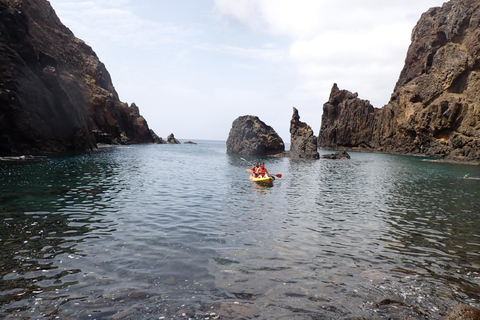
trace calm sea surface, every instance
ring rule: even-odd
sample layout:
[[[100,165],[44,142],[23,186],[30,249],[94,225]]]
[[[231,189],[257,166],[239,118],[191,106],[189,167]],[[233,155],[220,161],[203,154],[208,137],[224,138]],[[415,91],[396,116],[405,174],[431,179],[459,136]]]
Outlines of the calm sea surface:
[[[480,307],[480,180],[461,179],[467,172],[472,177],[480,177],[480,167],[444,164],[425,161],[421,158],[376,154],[351,153],[352,160],[297,161],[288,159],[264,159],[269,172],[284,175],[271,186],[256,185],[248,180],[247,164],[237,156],[227,156],[224,142],[201,141],[196,145],[148,145],[108,148],[91,155],[39,159],[35,161],[0,161],[0,318],[13,319],[341,319],[360,317],[372,319],[439,318],[460,301]],[[263,159],[247,158],[250,162]]]

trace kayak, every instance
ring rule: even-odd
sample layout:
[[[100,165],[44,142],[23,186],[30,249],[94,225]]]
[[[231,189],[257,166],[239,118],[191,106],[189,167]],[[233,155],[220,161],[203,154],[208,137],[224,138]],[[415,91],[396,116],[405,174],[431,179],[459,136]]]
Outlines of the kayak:
[[[473,180],[480,180],[480,178],[474,177],[463,177],[464,179]]]
[[[258,183],[267,184],[271,184],[275,180],[274,177],[270,176],[260,177],[255,177],[253,173],[252,175],[250,175],[249,179],[254,182]]]

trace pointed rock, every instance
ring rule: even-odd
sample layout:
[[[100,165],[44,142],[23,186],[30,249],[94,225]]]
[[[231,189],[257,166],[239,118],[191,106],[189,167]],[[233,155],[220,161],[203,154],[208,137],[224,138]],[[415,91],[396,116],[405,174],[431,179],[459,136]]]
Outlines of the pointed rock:
[[[300,117],[297,109],[293,106],[293,113],[290,125],[291,142],[290,149],[290,158],[319,159],[319,154],[317,150],[317,137],[313,133],[313,131],[310,126],[305,123],[300,121]]]
[[[171,133],[167,138],[167,143],[170,144],[181,144],[180,141],[175,138],[173,133]]]

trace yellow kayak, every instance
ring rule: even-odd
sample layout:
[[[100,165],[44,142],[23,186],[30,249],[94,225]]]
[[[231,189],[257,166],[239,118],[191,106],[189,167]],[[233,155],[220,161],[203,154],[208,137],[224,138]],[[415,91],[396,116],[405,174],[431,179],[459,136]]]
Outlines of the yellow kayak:
[[[249,179],[254,182],[266,184],[272,184],[275,179],[274,177],[270,176],[260,177],[262,176],[256,177],[255,177],[253,173],[252,175],[250,175]]]

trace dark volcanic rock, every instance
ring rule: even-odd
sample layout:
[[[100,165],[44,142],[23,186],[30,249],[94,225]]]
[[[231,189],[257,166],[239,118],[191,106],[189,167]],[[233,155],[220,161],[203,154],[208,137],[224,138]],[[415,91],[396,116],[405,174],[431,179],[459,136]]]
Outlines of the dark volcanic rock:
[[[111,81],[109,73],[90,47],[74,36],[72,32],[61,23],[47,0],[0,0],[0,154],[27,154],[73,151],[85,151],[96,147],[96,142],[113,143],[134,143],[155,142],[155,138],[135,105],[130,106],[120,101]]]
[[[327,159],[336,159],[334,160],[341,159],[351,159],[350,155],[345,151],[340,151],[342,152],[337,152],[333,154],[322,155],[322,158]]]
[[[297,110],[294,106],[293,113],[290,125],[291,142],[290,149],[289,153],[291,158],[298,158],[317,159],[319,158],[319,154],[317,150],[317,137],[313,134],[313,130],[306,123],[299,121],[300,117]]]
[[[480,320],[480,309],[477,308],[469,305],[463,304],[457,304],[444,318],[443,316],[442,320]]]
[[[264,123],[256,116],[247,115],[238,117],[233,123],[227,141],[227,154],[250,155],[260,156],[273,155],[283,153],[285,149],[283,141],[279,135],[274,130],[274,129]]]
[[[374,108],[368,100],[360,100],[357,93],[352,93],[346,90],[340,90],[336,84],[334,84],[331,91],[329,101],[324,104],[323,109],[322,122],[318,139],[318,147],[328,149],[338,149],[339,147],[369,149],[373,149],[372,140],[376,127],[377,119],[380,109]]]
[[[480,87],[480,0],[450,0],[441,7],[433,8],[423,14],[412,32],[412,42],[408,50],[404,66],[389,103],[378,113],[372,112],[370,106],[365,106],[364,113],[370,115],[365,118],[357,115],[355,119],[341,119],[337,115],[341,110],[340,105],[331,104],[322,120],[322,127],[319,136],[319,146],[333,148],[349,148],[357,146],[358,142],[363,139],[373,150],[389,152],[415,154],[442,157],[452,160],[480,160],[480,109],[478,101],[478,94]],[[348,123],[354,120],[371,128],[371,135],[367,131],[362,139],[352,136]]]
[[[171,133],[167,138],[167,143],[170,144],[181,144],[180,141],[175,138],[173,133]]]

